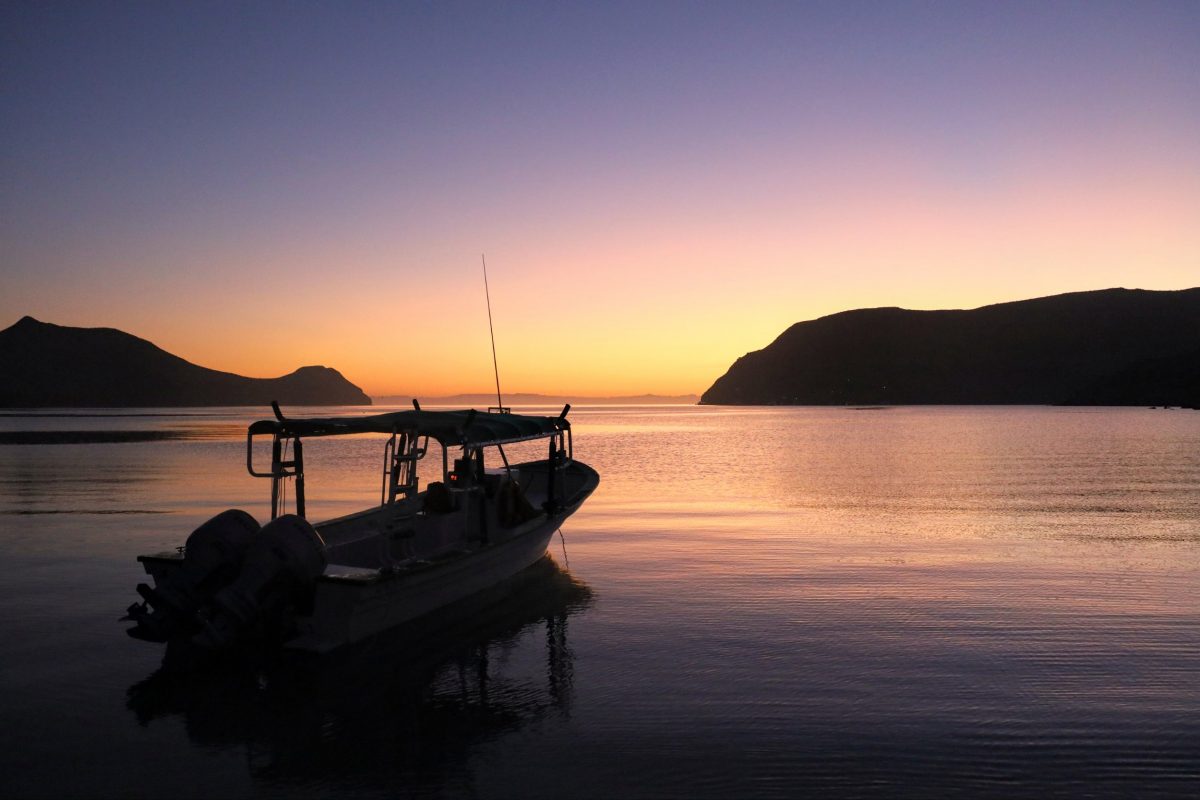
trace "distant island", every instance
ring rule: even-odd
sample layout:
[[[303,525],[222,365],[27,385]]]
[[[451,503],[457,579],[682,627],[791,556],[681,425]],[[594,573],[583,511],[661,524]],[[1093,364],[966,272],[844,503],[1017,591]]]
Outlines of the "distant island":
[[[288,405],[371,405],[371,399],[334,369],[322,366],[306,366],[279,378],[251,378],[195,365],[131,334],[109,328],[75,328],[45,323],[28,316],[0,333],[0,407],[150,407],[267,405],[272,399]]]
[[[676,395],[660,395],[650,394],[619,396],[591,396],[551,395],[532,393],[513,393],[503,395],[504,406],[537,405],[560,405],[567,403],[578,405],[607,405],[696,404],[699,398],[696,394]],[[443,396],[416,396],[417,400],[424,405],[487,407],[496,405],[496,394],[476,393]],[[409,405],[414,397],[410,395],[387,395],[373,398],[377,405]]]
[[[1173,291],[1114,289],[1074,293],[987,306],[972,310],[915,311],[896,308],[877,308],[848,311],[792,325],[766,348],[742,356],[701,397],[700,404],[741,405],[1043,404],[1094,405],[1200,406],[1200,288]]]

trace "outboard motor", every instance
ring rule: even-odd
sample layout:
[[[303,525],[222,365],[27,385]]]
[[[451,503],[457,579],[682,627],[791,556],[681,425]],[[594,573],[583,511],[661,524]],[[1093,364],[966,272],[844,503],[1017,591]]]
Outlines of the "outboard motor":
[[[196,615],[198,610],[209,602],[219,589],[233,581],[237,576],[247,549],[260,528],[254,517],[242,510],[231,509],[220,513],[197,528],[186,540],[182,565],[172,572],[157,579],[153,588],[143,583],[136,587],[144,601],[130,606],[126,619],[136,621],[137,625],[127,631],[132,637],[162,642],[181,632],[194,632],[197,626]]]
[[[287,610],[310,601],[316,578],[323,573],[326,563],[325,543],[310,523],[296,515],[284,515],[264,526],[246,551],[237,580],[215,594],[208,619],[203,620],[203,629],[192,639],[195,644],[209,648],[230,647],[245,634],[258,629],[265,631],[282,620]]]

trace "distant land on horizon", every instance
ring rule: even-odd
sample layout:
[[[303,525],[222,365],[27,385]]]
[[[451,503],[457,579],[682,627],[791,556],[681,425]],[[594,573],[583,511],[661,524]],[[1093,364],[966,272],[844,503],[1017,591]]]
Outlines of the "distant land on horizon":
[[[0,333],[0,407],[154,407],[267,405],[272,399],[288,405],[371,405],[371,399],[334,369],[322,366],[305,366],[279,378],[252,378],[198,366],[167,352],[148,341],[116,329],[58,326],[26,316]]]
[[[504,406],[533,405],[560,405],[566,403],[577,405],[600,404],[622,404],[637,405],[660,404],[696,404],[700,397],[694,394],[676,395],[645,394],[624,396],[588,396],[560,394],[515,393],[503,395]],[[466,393],[444,396],[415,396],[422,405],[496,406],[496,395],[483,393]],[[412,395],[387,395],[372,398],[376,405],[411,405]]]
[[[742,356],[700,398],[701,405],[793,405],[1014,404],[1200,406],[1200,287],[1169,292],[1118,288],[1066,294],[992,305],[970,310],[913,311],[894,307],[851,310],[792,325],[767,347]]]

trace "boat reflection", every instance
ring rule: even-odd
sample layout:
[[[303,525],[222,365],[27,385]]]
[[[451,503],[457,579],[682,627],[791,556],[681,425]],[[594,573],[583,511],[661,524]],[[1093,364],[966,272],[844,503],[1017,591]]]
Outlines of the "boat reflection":
[[[332,655],[229,660],[197,670],[169,651],[161,668],[129,689],[127,705],[143,726],[181,716],[189,738],[198,746],[245,749],[252,779],[282,786],[315,785],[351,774],[364,781],[439,786],[462,779],[462,766],[475,745],[549,718],[570,716],[574,658],[567,641],[568,619],[591,604],[592,591],[546,556],[496,590],[451,610],[431,627],[394,631]]]

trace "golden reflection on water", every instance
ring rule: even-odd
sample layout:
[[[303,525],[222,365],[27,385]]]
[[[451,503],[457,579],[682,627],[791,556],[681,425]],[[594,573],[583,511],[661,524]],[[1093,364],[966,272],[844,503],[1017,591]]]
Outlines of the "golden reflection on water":
[[[600,471],[602,484],[551,547],[595,599],[571,618],[572,684],[569,709],[514,732],[459,736],[448,793],[519,784],[534,796],[556,796],[566,787],[593,787],[592,796],[613,796],[634,785],[665,796],[795,795],[799,791],[857,795],[884,788],[1039,796],[1040,791],[1186,796],[1200,781],[1200,413],[1141,409],[979,408],[898,408],[866,412],[840,408],[573,408],[575,455]],[[119,642],[115,620],[139,576],[133,554],[177,545],[198,522],[232,505],[265,517],[269,486],[246,475],[242,412],[223,412],[205,437],[145,443],[0,447],[0,553],[17,569],[3,596],[13,613],[0,631],[38,671],[5,678],[25,699],[7,709],[25,726],[40,726],[71,743],[72,733],[52,724],[58,695],[83,708],[104,707],[91,692],[123,689],[150,672],[148,651]],[[320,520],[378,502],[383,438],[366,436],[306,445],[310,514]],[[417,762],[369,747],[354,763],[371,778],[353,780],[319,764],[305,773],[316,794],[406,787]],[[252,748],[242,713],[228,708],[220,746]],[[203,741],[155,752],[185,769],[199,769]],[[105,716],[90,722],[143,748],[165,747]],[[497,659],[542,657],[542,640],[514,639]],[[284,754],[284,763],[307,763],[324,750],[317,738]],[[117,654],[92,667],[53,655],[82,649]],[[392,747],[412,746],[388,728],[392,714],[365,716]],[[271,791],[298,788],[281,775],[251,773]],[[555,769],[517,778],[514,766],[547,760]],[[204,429],[206,420],[154,420],[151,425]],[[246,794],[237,766],[213,773]],[[432,449],[421,479],[438,478],[441,455]],[[357,744],[369,740],[375,728],[334,739]],[[514,446],[512,459],[540,458],[542,452]]]
[[[590,429],[584,416],[576,429],[605,480],[588,507],[588,535],[570,541],[575,557],[597,560],[627,583],[652,587],[644,607],[684,625],[699,619],[715,627],[748,614],[763,637],[821,619],[842,621],[841,636],[851,640],[877,622],[895,626],[923,648],[951,638],[970,650],[1008,646],[1019,651],[1027,642],[994,635],[1023,624],[1061,629],[1087,652],[1087,625],[1102,639],[1139,625],[1146,641],[1126,641],[1118,647],[1154,652],[1161,644],[1152,634],[1172,635],[1161,621],[1200,616],[1200,612],[1200,415],[1131,409],[1084,410],[1043,408],[947,409],[901,408],[865,415],[838,409],[725,410],[719,414],[676,412],[687,423],[656,437],[638,420],[627,437],[611,422]]]

